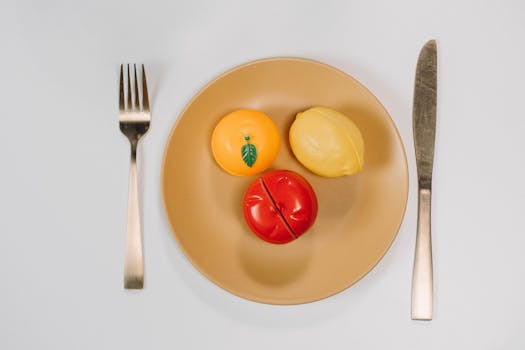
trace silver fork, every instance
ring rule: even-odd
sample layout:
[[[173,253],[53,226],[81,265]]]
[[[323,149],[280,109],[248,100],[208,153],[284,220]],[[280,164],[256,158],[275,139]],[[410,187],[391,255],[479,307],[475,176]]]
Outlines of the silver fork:
[[[144,66],[142,64],[142,104],[139,103],[139,88],[137,78],[137,68],[134,64],[134,88],[132,91],[132,83],[130,77],[130,66],[128,63],[127,68],[127,99],[125,98],[124,85],[124,64],[120,68],[119,115],[119,124],[121,132],[129,139],[131,146],[131,159],[129,183],[128,208],[128,215],[126,233],[124,276],[124,288],[129,289],[143,289],[144,273],[142,239],[137,174],[137,148],[140,138],[148,131],[151,118]]]

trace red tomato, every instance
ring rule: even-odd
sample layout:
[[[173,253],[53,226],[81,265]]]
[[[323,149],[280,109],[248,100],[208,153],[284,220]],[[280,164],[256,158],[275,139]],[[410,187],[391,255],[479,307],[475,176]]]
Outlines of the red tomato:
[[[288,170],[275,170],[265,174],[254,181],[246,190],[243,201],[244,217],[251,230],[262,239],[269,242],[278,244],[287,243],[299,237],[311,227],[315,220],[317,213],[317,198],[310,184],[303,177],[296,173]]]

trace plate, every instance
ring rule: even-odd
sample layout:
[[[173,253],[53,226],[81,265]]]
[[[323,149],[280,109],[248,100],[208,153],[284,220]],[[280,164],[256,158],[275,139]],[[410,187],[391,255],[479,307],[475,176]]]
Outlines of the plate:
[[[169,137],[164,154],[161,184],[165,211],[174,236],[185,254],[195,267],[210,280],[231,293],[246,299],[269,304],[299,304],[319,300],[340,292],[358,281],[378,263],[394,240],[404,215],[408,192],[408,172],[405,151],[396,127],[386,110],[370,91],[352,77],[337,69],[322,63],[300,58],[271,58],[248,63],[235,68],[218,77],[201,90],[189,103],[179,117]],[[292,243],[277,246],[263,241],[250,231],[243,219],[242,198],[245,189],[257,177],[238,177],[227,174],[214,161],[210,147],[211,134],[218,121],[229,112],[242,108],[256,109],[268,115],[276,122],[283,143],[272,169],[290,169],[303,175],[312,185],[317,195],[319,207],[317,220],[309,231]],[[357,175],[338,178],[323,178],[310,172],[295,160],[289,146],[287,132],[297,113],[316,105],[328,106],[349,116],[361,130],[365,144],[365,166]]]

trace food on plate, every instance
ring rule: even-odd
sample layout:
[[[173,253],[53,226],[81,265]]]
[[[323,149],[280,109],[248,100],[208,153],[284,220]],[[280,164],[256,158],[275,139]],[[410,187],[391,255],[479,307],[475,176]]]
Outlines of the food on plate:
[[[232,112],[222,118],[216,126],[212,134],[211,143],[211,147],[214,159],[225,171],[233,175],[241,176],[254,175],[262,172],[272,165],[278,154],[280,141],[277,127],[270,117],[261,112],[247,109],[240,109]]]
[[[296,239],[306,232],[314,223],[317,213],[317,198],[312,187],[305,178],[295,172],[287,170],[273,170],[258,178],[250,184],[244,195],[243,202],[243,211],[246,222],[251,230],[262,239],[271,243],[281,244],[290,242]]]
[[[289,131],[289,139],[292,150],[298,161],[315,174],[327,177],[335,177],[355,174],[362,169],[364,162],[364,143],[362,135],[359,129],[350,118],[339,112],[326,107],[314,107],[298,114]]]

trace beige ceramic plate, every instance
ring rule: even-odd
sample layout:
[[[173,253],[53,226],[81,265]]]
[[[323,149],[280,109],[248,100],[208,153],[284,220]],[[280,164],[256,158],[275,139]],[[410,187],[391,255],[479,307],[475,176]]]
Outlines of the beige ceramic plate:
[[[275,304],[293,304],[310,302],[330,296],[354,284],[374,267],[389,248],[396,235],[405,211],[408,189],[408,176],[406,159],[401,139],[388,113],[376,98],[356,80],[342,72],[327,65],[305,59],[276,58],[257,61],[240,66],[217,78],[196,95],[183,112],[169,137],[165,152],[162,174],[162,190],[166,213],[175,237],[186,255],[198,270],[221,287],[241,297],[260,302]],[[244,222],[241,203],[243,192],[255,177],[238,177],[227,174],[214,162],[210,148],[210,138],[214,127],[223,115],[240,108],[257,109],[272,117],[280,131],[282,146],[273,168],[291,169],[301,174],[309,180],[317,194],[319,205],[318,217],[313,227],[296,241],[285,245],[274,245],[260,240],[248,228]],[[363,133],[365,144],[365,167],[358,175],[340,178],[323,178],[309,172],[295,160],[289,146],[287,133],[296,113],[316,105],[323,105],[338,110],[351,117]]]

